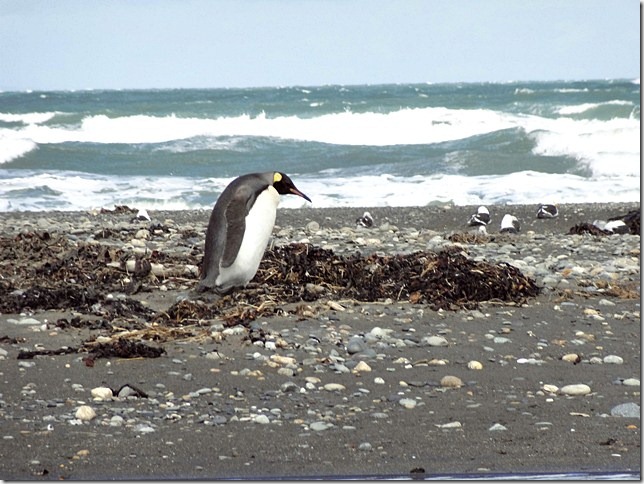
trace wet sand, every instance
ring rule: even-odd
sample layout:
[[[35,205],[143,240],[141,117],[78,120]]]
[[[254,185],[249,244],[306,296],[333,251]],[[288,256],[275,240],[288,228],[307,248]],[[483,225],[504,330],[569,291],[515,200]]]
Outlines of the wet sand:
[[[496,238],[501,215],[508,210],[521,220],[521,232],[512,239],[497,238],[485,244],[459,244],[464,253],[497,263],[513,259],[524,272],[532,272],[544,290],[521,306],[488,300],[472,310],[438,311],[402,300],[364,302],[327,297],[295,303],[268,302],[280,310],[244,325],[228,326],[216,319],[154,329],[160,336],[181,329],[174,337],[144,342],[165,351],[159,358],[97,358],[88,366],[87,352],[53,354],[19,359],[26,351],[78,348],[86,341],[118,334],[133,334],[126,315],[93,326],[90,322],[101,321],[100,310],[40,309],[0,315],[0,420],[2,424],[0,478],[7,480],[60,479],[216,479],[410,476],[416,478],[445,474],[495,475],[500,473],[641,472],[640,392],[641,358],[639,235],[567,236],[571,226],[626,213],[640,204],[562,204],[557,220],[536,220],[533,206],[489,207],[494,219],[487,232]],[[273,245],[301,242],[348,251],[393,253],[450,245],[447,235],[466,231],[465,222],[476,207],[430,207],[279,210]],[[198,281],[190,267],[202,254],[207,211],[149,213],[152,219],[173,230],[142,240],[167,256],[166,267],[188,267],[182,274],[146,278],[138,292],[110,297],[141,301],[154,312],[165,312]],[[132,214],[51,213],[0,213],[3,237],[16,239],[19,234],[62,235],[74,242],[89,240],[114,250],[134,251],[136,234],[149,223],[131,220]],[[91,391],[102,386],[116,391],[128,384],[146,395],[95,399]],[[0,275],[14,290],[30,288],[30,278],[14,279],[10,262],[4,261]],[[356,229],[354,221],[367,209],[374,216],[374,229]],[[97,416],[86,421],[78,408],[89,405]],[[30,263],[37,269],[44,261],[35,257]],[[57,321],[80,322],[61,327]]]

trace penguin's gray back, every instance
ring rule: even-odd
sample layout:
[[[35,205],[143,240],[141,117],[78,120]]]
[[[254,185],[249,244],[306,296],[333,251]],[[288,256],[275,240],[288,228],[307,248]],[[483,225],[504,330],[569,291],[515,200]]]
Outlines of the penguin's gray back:
[[[236,286],[245,286],[255,275],[271,235],[276,216],[279,194],[272,185],[274,172],[244,175],[231,182],[222,193],[216,203],[211,215],[206,235],[204,260],[200,287],[213,288],[220,292],[224,293]]]

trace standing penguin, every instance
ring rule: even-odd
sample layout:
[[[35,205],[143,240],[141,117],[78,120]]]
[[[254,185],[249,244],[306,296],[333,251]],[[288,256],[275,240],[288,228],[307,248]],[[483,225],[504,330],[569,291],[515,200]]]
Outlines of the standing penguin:
[[[211,289],[222,295],[237,287],[244,287],[255,276],[273,230],[280,194],[295,194],[310,202],[310,198],[298,190],[288,176],[280,172],[268,172],[248,174],[238,177],[227,186],[218,199],[211,214],[207,230],[201,280],[196,288],[199,293]]]

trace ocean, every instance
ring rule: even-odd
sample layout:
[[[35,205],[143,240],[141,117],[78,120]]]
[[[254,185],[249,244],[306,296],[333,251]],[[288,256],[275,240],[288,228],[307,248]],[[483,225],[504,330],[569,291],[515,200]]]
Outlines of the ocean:
[[[124,205],[151,210],[210,209],[225,186],[239,174],[277,170],[287,173],[299,188],[313,200],[312,207],[420,206],[451,203],[455,205],[611,202],[640,201],[640,81],[636,80],[372,85],[343,86],[141,90],[107,90],[0,92],[0,211],[86,210]],[[281,207],[301,207],[309,203],[298,197],[282,197]]]

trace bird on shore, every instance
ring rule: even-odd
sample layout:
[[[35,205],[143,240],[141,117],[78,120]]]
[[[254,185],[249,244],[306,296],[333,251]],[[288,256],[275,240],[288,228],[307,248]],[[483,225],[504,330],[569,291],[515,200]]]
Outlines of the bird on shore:
[[[356,219],[356,226],[361,227],[359,226],[368,228],[372,227],[374,223],[373,218],[369,212],[365,211],[363,215],[360,217]]]
[[[615,234],[626,234],[630,233],[630,229],[626,223],[623,220],[617,219],[615,220],[609,220],[606,224],[603,230],[607,230]]]
[[[557,205],[549,204],[541,204],[538,208],[536,215],[537,218],[542,219],[548,219],[555,218],[559,215]]]
[[[613,234],[626,234],[630,233],[630,229],[623,220],[619,219],[614,219],[607,222],[603,220],[594,220],[592,225],[606,232]]]
[[[211,290],[219,294],[225,294],[236,288],[245,287],[256,274],[268,243],[274,226],[280,195],[292,194],[297,195],[310,202],[310,198],[296,188],[293,182],[285,173],[271,172],[246,174],[235,179],[226,187],[217,200],[211,214],[206,234],[204,255],[201,279],[196,289],[198,293]]]
[[[510,214],[505,214],[501,222],[501,226],[500,233],[510,233],[517,234],[520,230],[520,223],[516,217]]]
[[[142,208],[143,209],[138,209],[138,211],[135,217],[131,220],[132,222],[139,221],[151,221],[151,219],[146,209]]]
[[[488,208],[484,206],[479,206],[476,213],[470,216],[468,222],[468,226],[472,227],[476,227],[479,232],[486,233],[486,227],[489,223],[491,219]]]

